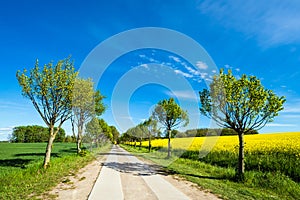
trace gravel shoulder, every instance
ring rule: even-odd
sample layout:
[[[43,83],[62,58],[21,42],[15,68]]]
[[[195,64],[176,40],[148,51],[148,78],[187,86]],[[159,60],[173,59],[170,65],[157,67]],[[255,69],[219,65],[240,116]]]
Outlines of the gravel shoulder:
[[[88,199],[88,197],[102,168],[102,164],[105,160],[107,156],[100,156],[95,160],[90,163],[81,169],[75,174],[71,174],[67,177],[64,178],[63,181],[50,191],[43,195],[42,199],[51,200],[55,199],[56,200],[83,200]]]

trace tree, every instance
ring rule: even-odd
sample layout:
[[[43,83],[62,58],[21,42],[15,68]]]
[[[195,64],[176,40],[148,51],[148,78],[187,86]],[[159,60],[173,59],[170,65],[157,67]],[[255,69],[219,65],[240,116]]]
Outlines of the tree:
[[[77,153],[80,153],[81,149],[84,127],[85,123],[92,119],[95,115],[99,116],[105,111],[105,107],[102,102],[103,97],[99,91],[94,92],[94,87],[93,89],[94,84],[91,79],[86,79],[76,78],[74,88],[72,105],[73,115],[71,119],[73,135],[75,136],[75,125],[77,129]]]
[[[146,130],[147,128],[141,123],[142,124],[138,124],[135,128],[134,126],[134,133],[135,135],[138,139],[140,143],[139,148],[140,150],[142,146],[142,142],[144,138],[144,133],[148,130]]]
[[[75,79],[78,74],[74,71],[73,62],[71,62],[69,58],[62,60],[58,61],[55,65],[51,62],[42,68],[41,69],[37,60],[35,66],[30,72],[28,76],[26,69],[22,72],[18,71],[16,75],[20,86],[21,86],[23,96],[30,99],[36,109],[46,124],[49,128],[49,136],[43,165],[45,169],[50,164],[50,160],[52,147],[53,142],[59,130],[65,121],[66,121],[71,117],[72,93]],[[58,124],[57,129],[54,129],[56,123]]]
[[[98,119],[100,126],[103,132],[110,141],[111,141],[113,140],[113,136],[111,128],[104,120],[105,119]]]
[[[171,145],[170,141],[171,137],[171,133],[172,129],[181,126],[186,126],[189,122],[188,116],[186,111],[182,110],[178,104],[177,104],[173,98],[168,99],[170,100],[166,100],[159,101],[154,110],[152,114],[153,119],[157,121],[165,127],[168,133],[168,158],[170,158],[171,154]]]
[[[114,126],[110,126],[111,132],[113,136],[113,140],[112,138],[114,144],[116,144],[118,140],[120,134],[116,127]]]
[[[93,82],[89,79],[85,80],[87,79],[76,78],[73,93],[72,109],[73,113],[72,120],[72,125],[73,135],[75,135],[75,125],[77,129],[77,153],[80,153],[81,149],[82,140],[82,136],[84,127],[84,124],[93,116],[95,112],[94,99],[94,95]]]
[[[244,75],[239,79],[233,76],[232,72],[229,69],[228,74],[224,74],[224,70],[220,70],[220,74],[215,76],[210,86],[210,90],[204,89],[203,91],[199,92],[201,105],[200,109],[200,113],[214,120],[219,126],[232,129],[237,132],[239,140],[239,154],[237,176],[238,180],[244,180],[244,134],[245,134],[253,130],[258,130],[266,125],[265,124],[272,121],[279,111],[283,110],[283,105],[285,101],[285,97],[278,97],[273,91],[265,89],[259,80],[254,76],[248,76]]]
[[[97,118],[95,117],[86,124],[86,133],[85,137],[91,144],[91,148],[93,143],[96,143],[97,148],[98,146],[100,141],[99,141],[101,137],[99,136],[104,133],[102,133],[102,129]]]
[[[48,141],[49,133],[49,128],[36,125],[31,125],[33,126],[22,126],[14,127],[11,138],[11,142],[20,143],[31,143],[42,142],[46,142]],[[60,128],[55,139],[55,142],[63,142],[65,138],[65,132],[63,128]],[[54,129],[56,130],[56,126]]]
[[[148,136],[148,143],[149,141],[148,148],[149,152],[150,152],[152,147],[151,142],[152,136],[156,134],[157,130],[157,121],[150,117],[148,120],[144,121],[143,125],[146,127],[146,131]]]

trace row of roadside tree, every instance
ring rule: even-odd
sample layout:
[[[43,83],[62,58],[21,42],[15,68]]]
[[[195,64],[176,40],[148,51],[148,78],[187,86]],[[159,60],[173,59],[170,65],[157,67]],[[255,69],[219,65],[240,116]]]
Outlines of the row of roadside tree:
[[[77,148],[77,152],[80,154],[82,150],[82,144],[84,140],[91,141],[91,143],[99,141],[99,134],[89,129],[89,133],[84,134],[87,123],[91,122],[96,118],[100,128],[96,130],[100,132],[105,136],[107,141],[112,141],[118,134],[116,129],[107,125],[105,121],[97,118],[102,115],[106,108],[103,102],[104,97],[98,89],[95,92],[93,80],[89,79],[84,79],[79,77],[79,73],[75,71],[74,64],[70,57],[68,57],[55,63],[51,62],[40,67],[38,60],[36,62],[34,67],[29,72],[25,69],[24,71],[18,71],[16,75],[17,79],[22,90],[22,95],[30,100],[46,125],[48,132],[47,145],[43,165],[46,169],[50,164],[51,153],[53,144],[62,129],[62,125],[67,121],[71,121],[72,127],[73,137],[76,138]],[[40,132],[36,132],[38,135]]]
[[[279,111],[284,109],[283,105],[285,101],[285,96],[278,96],[271,90],[265,89],[257,77],[244,75],[239,78],[235,77],[229,69],[226,75],[221,68],[219,75],[215,75],[208,89],[204,89],[199,92],[200,102],[200,113],[205,116],[213,120],[216,124],[225,129],[197,129],[181,134],[184,137],[190,135],[198,136],[209,135],[220,135],[220,133],[224,135],[233,133],[237,135],[239,140],[238,163],[236,174],[238,180],[244,180],[245,161],[244,154],[244,148],[245,144],[244,139],[244,134],[254,134],[268,123],[273,121],[274,117],[278,116]],[[176,128],[187,125],[189,121],[187,112],[181,109],[174,99],[170,98],[158,102],[150,118],[159,123],[160,127],[164,129],[167,133],[168,139],[168,159],[171,155],[171,148],[170,139]],[[129,140],[142,140],[139,125],[129,130],[124,134]],[[152,147],[149,142],[149,149]]]

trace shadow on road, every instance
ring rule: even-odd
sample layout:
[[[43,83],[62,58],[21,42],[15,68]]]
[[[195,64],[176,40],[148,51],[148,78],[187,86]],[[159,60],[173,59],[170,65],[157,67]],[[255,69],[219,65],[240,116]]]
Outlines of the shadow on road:
[[[126,162],[122,163],[114,162],[107,162],[102,165],[123,173],[129,173],[138,176],[148,176],[158,174],[164,175],[168,175],[165,171],[161,170],[153,170],[159,167],[156,165],[152,165],[135,162]]]
[[[132,156],[134,155],[123,153],[114,153],[110,152],[108,153],[100,153],[97,155],[111,155],[124,156]]]

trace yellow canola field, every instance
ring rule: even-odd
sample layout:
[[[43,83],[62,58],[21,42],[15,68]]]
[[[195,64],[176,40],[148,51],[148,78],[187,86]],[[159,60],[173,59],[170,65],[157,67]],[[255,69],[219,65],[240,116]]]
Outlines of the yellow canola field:
[[[300,158],[300,132],[290,132],[288,133],[259,134],[257,135],[245,135],[245,151],[249,153],[258,151],[267,153],[270,152],[281,152],[293,154]],[[222,136],[220,137],[207,137],[185,138],[175,138],[171,140],[172,149],[198,150],[203,149],[212,149],[212,151],[225,151],[238,152],[238,136]],[[152,147],[167,147],[168,139],[157,139],[152,141]],[[145,141],[141,144],[144,146],[147,146],[149,142]]]

